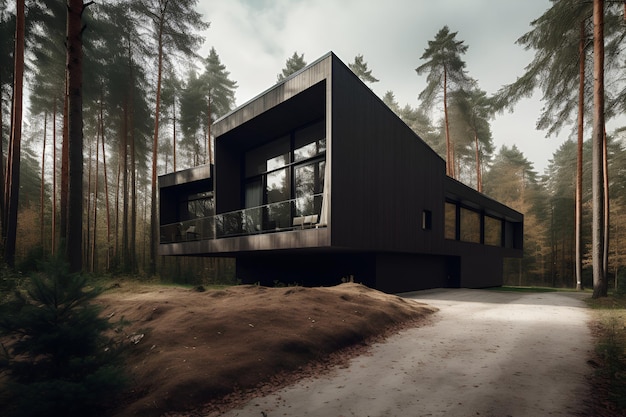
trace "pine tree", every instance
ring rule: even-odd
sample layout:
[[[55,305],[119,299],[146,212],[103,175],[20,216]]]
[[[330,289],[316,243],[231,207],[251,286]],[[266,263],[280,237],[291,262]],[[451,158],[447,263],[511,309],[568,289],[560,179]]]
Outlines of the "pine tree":
[[[465,136],[472,140],[472,145],[467,146],[466,152],[473,148],[473,159],[475,168],[476,188],[481,193],[483,189],[482,176],[484,170],[483,161],[489,159],[494,149],[489,121],[493,113],[492,107],[489,99],[484,91],[476,88],[468,91],[462,89],[453,95],[455,106],[458,111],[458,123],[464,126]]]
[[[125,378],[120,365],[120,343],[104,335],[114,325],[100,316],[100,309],[92,302],[101,290],[89,287],[85,277],[68,273],[68,266],[55,261],[44,267],[44,272],[30,278],[26,292],[16,292],[15,297],[0,304],[0,335],[6,343],[1,346],[3,353],[0,363],[0,369],[7,373],[8,383],[4,385],[0,394],[0,409],[4,416],[74,416],[95,415],[110,407],[115,394],[123,387]]]
[[[354,62],[348,65],[351,70],[364,82],[373,83],[380,81],[372,75],[372,70],[369,70],[367,64],[364,60],[364,56],[360,54],[355,57]]]
[[[150,23],[155,48],[157,75],[155,94],[154,129],[152,148],[151,189],[152,194],[150,215],[151,221],[149,274],[156,274],[157,243],[159,234],[158,230],[157,193],[157,169],[159,142],[159,131],[162,84],[164,64],[168,62],[169,52],[178,51],[187,56],[194,56],[197,47],[203,38],[193,32],[208,28],[208,24],[202,21],[200,14],[195,9],[198,0],[141,0],[132,4],[136,11]]]
[[[503,145],[495,156],[491,168],[484,174],[484,193],[524,214],[524,256],[522,260],[515,260],[511,263],[505,263],[507,270],[505,282],[514,285],[529,285],[535,282],[542,284],[545,271],[547,252],[544,235],[547,229],[544,219],[549,219],[549,207],[547,203],[549,199],[540,183],[536,172],[532,164],[515,145],[510,148]]]
[[[307,64],[304,58],[304,54],[300,55],[296,51],[291,57],[286,60],[286,64],[284,69],[277,76],[277,80],[278,82],[282,81],[306,66]]]
[[[205,71],[201,78],[205,82],[207,90],[206,132],[209,164],[213,162],[213,155],[211,141],[211,126],[214,120],[228,113],[235,106],[235,90],[237,87],[237,83],[229,78],[230,73],[226,71],[226,67],[221,62],[215,48],[212,47],[207,58],[205,60]]]
[[[496,107],[509,108],[521,98],[529,96],[537,89],[541,90],[543,99],[546,104],[537,125],[538,129],[545,129],[548,135],[556,134],[572,120],[572,113],[577,112],[577,123],[572,126],[578,135],[578,151],[576,201],[576,219],[577,287],[581,286],[582,260],[581,224],[582,218],[582,151],[584,136],[584,115],[591,112],[590,83],[584,81],[588,78],[586,61],[590,59],[588,52],[591,46],[591,37],[592,2],[572,2],[564,0],[552,1],[552,6],[541,16],[532,23],[533,29],[516,41],[527,49],[533,49],[536,53],[534,59],[526,68],[526,72],[513,83],[501,89],[496,95]],[[621,77],[622,46],[625,34],[623,30],[623,4],[616,2],[602,8],[606,15],[606,24],[603,30],[607,41],[602,40],[602,46],[606,48],[608,60],[607,70],[618,72],[617,77]],[[623,95],[616,93],[616,100],[606,107],[607,118],[613,116],[621,105]],[[608,209],[608,192],[604,189],[605,205]],[[608,219],[604,219],[604,233],[608,232]],[[608,245],[605,246],[603,259],[608,257]],[[609,179],[604,179],[605,187]]]
[[[68,211],[63,214],[67,216],[66,252],[66,258],[72,272],[78,272],[82,270],[83,196],[83,59],[83,46],[82,42],[83,26],[82,17],[86,6],[83,4],[83,0],[69,0],[67,10],[67,67],[68,118],[68,146],[69,166]]]
[[[436,35],[434,41],[428,41],[428,46],[420,59],[427,61],[415,69],[418,75],[427,73],[427,85],[419,96],[423,107],[432,107],[437,97],[441,94],[443,99],[444,126],[446,149],[446,174],[456,179],[455,166],[454,145],[450,134],[448,108],[448,95],[450,91],[470,86],[473,81],[466,75],[465,64],[461,57],[469,48],[463,42],[456,40],[457,32],[450,32],[448,26],[444,26]]]
[[[9,266],[13,267],[15,263],[15,252],[17,231],[18,209],[20,178],[21,145],[22,135],[23,95],[25,42],[25,0],[18,0],[16,4],[16,21],[14,59],[14,74],[13,101],[9,147],[7,157],[7,176],[4,191],[6,206],[6,218],[4,222],[6,229],[3,235],[5,242],[4,258]]]
[[[433,126],[429,118],[421,108],[414,108],[408,104],[401,108],[396,100],[393,91],[387,91],[383,97],[383,102],[402,119],[403,122],[409,127],[423,140],[440,155],[445,155],[445,149],[441,150],[438,146],[440,143],[439,138],[439,134]]]
[[[605,137],[604,68],[604,0],[593,0],[594,42],[594,80],[593,95],[594,99],[593,122],[592,149],[592,250],[593,276],[593,298],[606,297],[608,289],[606,273],[605,254],[606,243],[605,238],[606,234],[605,221],[607,215],[605,211],[606,204],[605,195],[608,191],[604,186],[606,141]]]
[[[206,126],[206,111],[208,106],[207,101],[207,90],[206,85],[193,69],[189,73],[185,87],[181,92],[180,99],[180,118],[179,118],[183,139],[181,142],[181,148],[184,149],[191,159],[191,165],[196,166],[206,161],[199,159],[204,152],[201,151],[202,138],[200,131],[200,126]]]

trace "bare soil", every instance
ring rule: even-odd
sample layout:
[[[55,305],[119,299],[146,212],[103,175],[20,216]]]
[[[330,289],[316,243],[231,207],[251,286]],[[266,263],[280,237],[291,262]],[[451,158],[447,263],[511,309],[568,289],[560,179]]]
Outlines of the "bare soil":
[[[254,396],[269,393],[302,377],[318,374],[363,352],[369,345],[400,329],[425,323],[436,308],[408,299],[382,293],[359,284],[349,283],[327,288],[236,286],[220,290],[199,291],[191,289],[121,283],[99,297],[104,316],[130,321],[123,329],[128,340],[127,368],[130,380],[128,391],[112,415],[119,416],[173,416],[180,412],[184,415],[218,415]]]

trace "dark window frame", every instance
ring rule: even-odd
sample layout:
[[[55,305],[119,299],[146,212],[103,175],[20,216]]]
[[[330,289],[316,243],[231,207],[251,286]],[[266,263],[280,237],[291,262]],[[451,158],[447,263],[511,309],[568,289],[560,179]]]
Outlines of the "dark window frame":
[[[273,203],[280,203],[280,201],[289,201],[297,198],[296,193],[297,189],[296,184],[296,170],[300,167],[315,164],[315,181],[319,181],[319,163],[326,160],[327,151],[326,120],[322,118],[295,128],[286,133],[277,136],[273,139],[254,148],[246,151],[242,154],[243,162],[243,184],[241,196],[241,206],[247,208],[246,196],[246,192],[248,185],[261,180],[262,188],[262,206],[266,207],[269,203],[268,194],[268,176],[282,170],[286,170],[289,184],[288,191],[288,198]],[[288,155],[289,161],[283,165],[274,169],[261,172],[256,172],[248,177],[247,166],[248,168],[247,155],[269,145],[274,141],[284,140],[285,136],[289,136],[289,148]],[[318,138],[305,145],[299,146],[296,150],[297,134],[316,125],[317,124],[323,124],[323,137]],[[316,154],[305,158],[299,158],[296,162],[296,151],[312,143],[315,143]],[[291,218],[295,217],[296,211],[295,204],[291,204]],[[322,182],[322,187],[326,179],[325,177]]]

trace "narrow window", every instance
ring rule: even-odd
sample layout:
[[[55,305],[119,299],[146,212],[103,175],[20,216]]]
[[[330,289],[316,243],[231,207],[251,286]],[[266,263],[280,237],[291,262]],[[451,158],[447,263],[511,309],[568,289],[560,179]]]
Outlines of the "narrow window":
[[[423,210],[422,215],[422,229],[425,230],[431,230],[432,228],[432,212],[429,210]]]
[[[457,239],[456,232],[457,211],[457,207],[455,203],[450,202],[446,202],[445,205],[445,235],[444,235],[446,239],[455,240]]]

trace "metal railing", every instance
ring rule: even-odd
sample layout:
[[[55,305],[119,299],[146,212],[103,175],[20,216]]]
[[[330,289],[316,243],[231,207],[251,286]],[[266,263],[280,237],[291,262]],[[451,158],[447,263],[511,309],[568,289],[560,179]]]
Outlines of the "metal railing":
[[[172,243],[202,240],[277,232],[318,226],[322,204],[322,194],[320,193],[250,208],[238,210],[206,217],[176,222],[160,226],[160,243]]]

